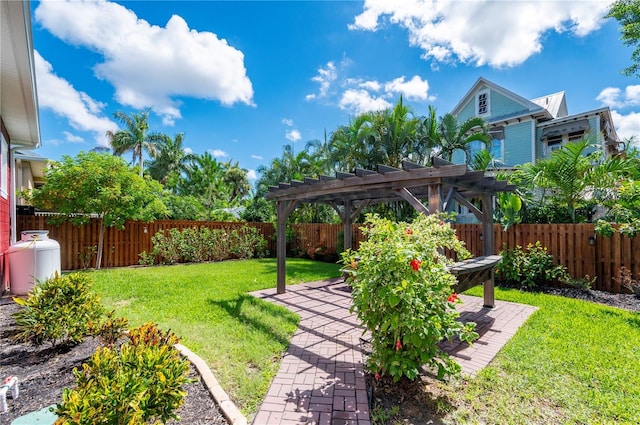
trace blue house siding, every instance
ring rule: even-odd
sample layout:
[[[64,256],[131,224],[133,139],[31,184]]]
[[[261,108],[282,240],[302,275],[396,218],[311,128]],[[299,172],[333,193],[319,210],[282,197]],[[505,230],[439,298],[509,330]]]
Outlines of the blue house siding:
[[[509,125],[504,128],[505,136],[504,161],[506,165],[511,166],[531,162],[532,156],[531,147],[532,121],[525,121],[525,122]]]
[[[461,111],[459,115],[458,116],[458,121],[461,123],[475,116],[475,98],[473,98],[472,101],[468,102]]]
[[[536,160],[541,159],[545,157],[544,146],[544,144],[542,140],[542,129],[538,128],[536,130],[536,143],[535,141],[536,151],[535,156]]]
[[[497,92],[492,90],[490,93],[490,107],[491,105],[490,115],[488,119],[490,122],[492,118],[508,115],[515,111],[525,111],[528,109],[520,103],[516,102],[509,98]]]

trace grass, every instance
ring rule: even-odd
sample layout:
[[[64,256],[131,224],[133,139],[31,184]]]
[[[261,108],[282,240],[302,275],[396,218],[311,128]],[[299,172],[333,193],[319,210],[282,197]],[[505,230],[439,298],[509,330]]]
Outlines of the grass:
[[[206,361],[223,387],[245,414],[256,411],[279,365],[279,359],[286,349],[298,323],[298,316],[281,307],[251,297],[246,292],[276,287],[276,259],[252,260],[145,268],[121,268],[92,272],[96,282],[95,289],[108,309],[116,309],[117,315],[127,317],[133,327],[150,321],[157,323],[162,329],[170,329],[181,338],[181,342]],[[337,265],[297,259],[287,259],[287,284],[318,280],[338,276],[340,272]]]
[[[517,290],[496,288],[496,299],[532,305],[540,307],[500,352],[491,365],[482,370],[475,378],[439,386],[451,403],[441,419],[446,423],[545,424],[585,424],[640,423],[640,314],[582,301],[538,293],[521,292]],[[467,294],[481,296],[482,287],[474,287]]]

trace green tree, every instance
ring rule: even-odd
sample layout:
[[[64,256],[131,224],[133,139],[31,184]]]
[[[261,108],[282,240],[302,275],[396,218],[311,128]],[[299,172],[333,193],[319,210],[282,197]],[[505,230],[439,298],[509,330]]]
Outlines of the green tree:
[[[472,117],[462,123],[451,113],[446,113],[440,120],[438,128],[438,136],[437,147],[440,157],[446,160],[451,161],[454,151],[459,149],[465,151],[467,159],[467,163],[471,161],[470,143],[477,141],[483,143],[488,150],[490,146],[491,139],[487,131],[486,121],[478,117]]]
[[[234,205],[238,205],[241,200],[249,194],[251,187],[247,175],[247,170],[239,167],[239,162],[236,161],[234,165],[230,161],[224,164],[225,170],[223,180],[226,187],[227,201],[230,206]]]
[[[137,161],[140,171],[140,176],[143,176],[144,167],[143,160],[143,150],[152,156],[155,154],[157,144],[163,140],[163,135],[156,133],[148,133],[149,127],[148,120],[149,110],[139,113],[133,113],[129,115],[121,111],[117,111],[113,116],[125,125],[125,129],[114,132],[108,131],[107,136],[110,140],[111,146],[115,155],[119,156],[131,151],[133,154],[132,166]]]
[[[69,221],[76,225],[88,223],[94,215],[99,218],[100,227],[96,269],[101,267],[105,228],[114,226],[123,229],[125,220],[129,219],[147,221],[166,215],[167,211],[161,200],[162,188],[158,182],[141,177],[120,158],[107,153],[81,152],[76,157],[64,156],[60,162],[52,162],[48,164],[45,174],[45,183],[41,188],[32,190],[27,195],[37,208],[60,213],[51,220],[55,222]]]
[[[612,4],[607,17],[616,19],[620,25],[621,38],[624,44],[635,48],[631,56],[632,64],[628,67],[622,70],[622,73],[627,76],[640,76],[640,0],[617,0]]]
[[[178,182],[181,176],[187,169],[190,162],[196,159],[196,155],[185,152],[184,141],[184,133],[177,133],[173,139],[166,135],[162,135],[152,156],[152,161],[149,162],[147,167],[151,177],[159,182],[176,194]]]
[[[589,139],[580,141],[566,144],[560,149],[553,151],[549,158],[520,166],[512,176],[510,180],[518,185],[527,192],[529,202],[543,205],[550,203],[559,208],[566,208],[566,212],[572,221],[576,222],[576,209],[590,202],[601,202],[611,196],[610,188],[614,187],[616,179],[633,171],[633,162],[621,156],[605,157]]]

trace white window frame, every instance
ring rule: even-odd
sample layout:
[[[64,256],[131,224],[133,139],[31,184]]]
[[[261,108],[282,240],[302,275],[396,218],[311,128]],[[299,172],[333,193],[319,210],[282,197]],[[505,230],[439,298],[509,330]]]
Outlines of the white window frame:
[[[0,134],[0,195],[4,199],[8,199],[8,185],[9,163],[9,151],[8,144],[3,135]]]
[[[480,91],[476,93],[475,100],[475,115],[478,116],[485,116],[490,115],[491,107],[490,91],[489,89],[485,89]],[[486,95],[486,111],[483,113],[480,112],[480,99],[482,95]]]

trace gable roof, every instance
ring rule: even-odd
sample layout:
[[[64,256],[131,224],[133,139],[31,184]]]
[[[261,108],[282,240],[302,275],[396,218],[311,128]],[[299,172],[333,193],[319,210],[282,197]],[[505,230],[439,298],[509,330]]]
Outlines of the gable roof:
[[[451,112],[451,113],[457,117],[467,103],[474,100],[476,92],[483,86],[487,86],[492,90],[522,105],[526,112],[524,115],[541,113],[549,118],[553,118],[551,114],[544,108],[540,105],[535,103],[484,78],[480,77],[458,103]]]
[[[531,102],[535,103],[544,108],[549,112],[554,119],[567,116],[568,112],[566,101],[565,93],[566,92],[562,91],[560,92],[544,96],[531,100]]]

